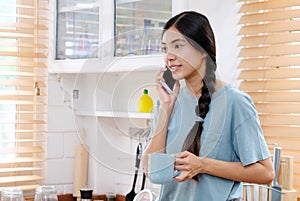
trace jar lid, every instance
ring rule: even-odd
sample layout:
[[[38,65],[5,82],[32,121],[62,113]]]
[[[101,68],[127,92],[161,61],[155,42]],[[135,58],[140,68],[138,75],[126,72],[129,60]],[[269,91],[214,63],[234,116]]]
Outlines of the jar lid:
[[[23,197],[23,192],[21,188],[16,187],[12,187],[10,188],[3,188],[1,191],[1,196],[4,197],[15,198],[19,197]]]
[[[92,189],[80,189],[81,199],[92,199],[92,195],[93,191]]]
[[[54,186],[50,185],[45,185],[43,186],[38,186],[36,189],[35,193],[38,194],[57,194],[56,188]]]

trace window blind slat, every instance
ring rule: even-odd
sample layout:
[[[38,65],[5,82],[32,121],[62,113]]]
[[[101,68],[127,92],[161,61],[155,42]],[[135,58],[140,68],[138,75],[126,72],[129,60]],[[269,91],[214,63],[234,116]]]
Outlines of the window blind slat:
[[[296,115],[280,114],[260,114],[259,117],[261,124],[266,125],[300,125],[300,115]],[[299,147],[299,143],[298,141],[298,145]]]
[[[239,11],[239,13],[250,12],[257,12],[261,10],[274,9],[289,7],[294,6],[300,6],[300,4],[299,0],[275,0],[275,1],[270,0],[268,1],[259,1],[248,3],[243,4],[241,7]]]
[[[31,120],[20,119],[16,120],[0,120],[0,125],[3,124],[46,124],[46,122],[41,120]]]
[[[284,33],[270,34],[258,36],[243,36],[240,41],[238,46],[240,47],[245,46],[257,46],[263,44],[267,45],[284,43],[288,43],[300,41],[300,33],[295,33],[291,32],[289,33]]]
[[[241,80],[248,80],[267,79],[282,79],[287,78],[285,79],[294,78],[299,78],[300,76],[300,68],[273,68],[269,69],[265,69],[249,70],[243,70],[239,75],[238,79]]]
[[[36,181],[43,180],[44,178],[40,176],[36,175],[31,175],[27,176],[18,176],[4,177],[0,177],[0,181],[1,185],[0,186],[3,186],[3,184],[19,182],[23,182]]]
[[[294,137],[292,138],[298,138],[300,137],[299,135],[300,131],[300,127],[288,125],[262,125],[262,128],[264,132],[265,137],[266,136],[282,136],[283,132],[286,136]]]
[[[9,99],[5,100],[1,100],[0,98],[0,104],[6,104],[21,105],[46,105],[46,103],[43,103],[34,101],[18,100],[11,100]]]
[[[28,57],[33,58],[31,57],[47,58],[47,54],[43,53],[27,52],[0,52],[0,56],[5,56],[20,57]]]
[[[33,87],[35,82],[31,81],[33,80],[27,79],[28,80],[21,79],[23,80],[0,80],[0,85],[5,86],[14,86],[31,87],[33,91],[34,88]],[[46,87],[46,83],[42,81],[39,81],[38,84],[39,87]]]
[[[0,95],[0,100],[6,100],[7,102],[10,101],[23,99],[24,100],[30,100],[30,99],[32,100],[34,95],[33,94],[31,95],[25,96],[27,95],[20,95],[16,94],[18,95]],[[40,96],[45,96],[44,92],[43,94],[42,92]],[[32,101],[32,103],[36,103],[34,102]]]
[[[300,54],[300,45],[276,45],[278,46],[273,45],[272,46],[258,47],[243,48],[241,49],[239,54],[238,57],[250,57],[269,56],[288,55],[291,54]]]
[[[289,114],[296,113],[300,114],[300,103],[293,103],[289,102],[283,103],[268,103],[268,104],[256,102],[255,105],[259,113],[268,113],[273,114],[271,113],[277,114],[275,113],[285,114]],[[300,131],[300,127],[298,130]],[[300,138],[300,135],[299,136]]]
[[[24,144],[37,143],[41,143],[46,141],[42,139],[40,140],[35,140],[25,139],[21,140],[21,139],[19,140],[10,140],[12,141],[8,140],[1,140],[0,143],[15,143]],[[23,134],[25,135],[29,134],[27,133]],[[19,134],[19,135],[23,135],[21,134],[23,133]],[[34,133],[29,133],[32,134]]]
[[[9,132],[15,132],[16,134],[23,133],[46,133],[46,130],[36,129],[25,129],[27,130],[23,129],[24,130],[18,129],[11,130],[7,129],[9,130],[2,129],[0,132],[0,133]],[[16,141],[18,141],[17,138]],[[35,139],[30,139],[33,140]]]
[[[0,37],[3,37],[13,39],[17,38],[22,39],[30,39],[34,38],[34,35],[33,34],[23,33],[4,33],[0,32]],[[47,35],[42,36],[44,37],[40,37],[40,39],[47,39]]]
[[[43,159],[35,157],[19,157],[15,158],[5,159],[0,161],[0,165],[7,164],[15,164],[28,163],[41,162],[45,161]]]
[[[22,23],[14,23],[6,25],[4,29],[0,22],[1,27],[0,30],[1,35],[5,35],[5,34],[9,35],[14,34],[30,34],[34,39],[36,35],[37,34],[33,31],[36,30],[38,27],[39,29],[39,38],[45,37],[47,33],[46,32],[48,28],[49,27],[47,27],[43,25],[28,24],[26,22]],[[9,25],[11,26],[8,26]],[[44,34],[41,34],[42,33]]]
[[[11,3],[2,3],[1,6],[6,7],[17,8],[21,9],[20,8],[24,9],[35,10],[36,8],[43,9],[43,7],[45,11],[48,11],[48,6],[47,8],[48,2],[50,0],[39,0],[38,3],[38,5],[37,6],[35,1],[30,2],[26,1],[19,1],[15,4]]]
[[[287,137],[281,136],[279,136],[275,137],[271,136],[266,138],[269,139],[267,140],[274,142],[276,142],[280,141],[281,143],[282,150],[283,149],[288,149],[290,151],[297,151],[299,145],[299,143],[297,147],[297,142],[298,144],[297,140],[299,139],[295,138],[294,138],[286,136]],[[282,155],[285,155],[283,152]]]
[[[246,14],[241,17],[239,23],[237,24],[254,23],[263,22],[280,20],[284,20],[288,19],[289,20],[292,18],[298,18],[300,15],[300,10],[296,9],[298,10],[290,10],[276,11],[260,13],[250,14]]]
[[[17,172],[23,172],[30,171],[43,170],[42,168],[36,167],[21,167],[17,168],[15,167],[13,168],[4,168],[0,169],[0,173],[4,173]]]
[[[252,81],[245,81],[240,84],[240,89],[247,91],[269,90],[300,90],[300,80],[256,80]]]
[[[23,8],[30,9],[31,10],[36,8],[33,6],[31,6],[24,4],[25,5],[21,4],[23,2],[19,2],[15,4],[8,3],[10,4],[2,3],[1,5],[2,7],[15,8]]]
[[[31,106],[30,108],[26,107],[27,108],[23,108],[19,110],[19,111],[15,113],[12,111],[4,111],[0,110],[0,114],[5,115],[14,113],[13,114],[21,115],[25,114],[27,115],[29,114],[34,115],[41,114],[45,114],[47,113],[43,113],[39,111],[38,112],[32,111],[32,110]]]
[[[255,69],[263,67],[279,67],[284,66],[282,67],[289,66],[298,66],[300,63],[300,57],[294,56],[276,56],[278,57],[260,58],[242,59],[242,60],[239,64],[238,68],[249,69]]]
[[[46,78],[47,76],[48,75],[41,74],[30,72],[22,72],[6,71],[0,71],[0,76],[16,76],[23,77],[21,76],[28,77],[37,77]]]
[[[46,63],[44,62],[25,61],[21,60],[22,61],[14,60],[6,60],[4,61],[0,61],[0,66],[14,66],[25,67],[29,67],[31,69],[42,67],[47,67]],[[22,73],[21,71],[20,73]]]
[[[291,31],[295,31],[299,30],[300,26],[300,21],[285,21],[283,22],[276,22],[264,24],[248,25],[243,26],[240,30],[238,34],[239,35],[253,35],[263,33],[269,33],[282,32],[287,31],[285,32]]]
[[[35,19],[35,15],[30,15],[26,14],[28,15],[23,14],[23,15],[12,14],[10,15],[6,15],[6,17],[12,17],[16,19],[17,19],[17,21],[20,19],[24,19],[22,18],[27,19],[32,19],[30,20]],[[40,19],[42,19],[41,17]]]
[[[44,149],[43,151],[42,147],[36,146],[31,146],[29,147],[25,147],[9,148],[0,148],[0,154],[19,153],[44,153]],[[0,171],[1,173],[1,169]]]
[[[5,48],[3,47],[8,47],[15,46],[19,45],[19,46],[19,47],[24,48],[31,48],[36,47],[40,49],[47,49],[47,46],[44,44],[38,43],[32,42],[34,43],[25,43],[25,42],[21,44],[20,45],[18,43],[14,42],[1,42],[0,47]]]
[[[279,92],[274,91],[270,92],[248,92],[248,93],[252,98],[254,101],[255,102],[267,102],[265,103],[272,102],[300,102],[300,92]]]

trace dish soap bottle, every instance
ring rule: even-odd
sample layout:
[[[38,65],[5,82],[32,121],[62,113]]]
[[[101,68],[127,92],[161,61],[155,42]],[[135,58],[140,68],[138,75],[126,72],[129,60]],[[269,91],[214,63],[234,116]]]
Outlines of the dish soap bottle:
[[[148,90],[146,89],[145,88],[143,94],[140,98],[138,102],[138,111],[141,112],[148,113],[146,112],[151,112],[153,107],[153,103],[152,99],[148,94]]]

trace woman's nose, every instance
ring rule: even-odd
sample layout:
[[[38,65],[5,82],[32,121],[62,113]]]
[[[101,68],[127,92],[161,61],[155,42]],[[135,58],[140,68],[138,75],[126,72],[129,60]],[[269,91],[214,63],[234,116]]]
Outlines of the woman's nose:
[[[175,60],[176,56],[175,54],[169,51],[167,53],[166,51],[165,57],[167,61]]]

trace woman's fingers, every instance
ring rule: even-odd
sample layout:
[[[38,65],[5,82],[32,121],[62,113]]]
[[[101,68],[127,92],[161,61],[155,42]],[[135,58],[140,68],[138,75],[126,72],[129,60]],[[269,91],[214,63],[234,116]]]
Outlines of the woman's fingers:
[[[190,154],[192,154],[190,152],[186,151],[177,153],[174,154],[175,158],[184,158],[188,156]]]
[[[181,168],[185,168],[182,166],[187,165],[188,165],[188,161],[185,159],[188,157],[188,153],[184,152],[182,152],[174,154],[175,158],[175,169],[180,168],[180,170],[184,170]]]
[[[182,171],[178,176],[174,177],[174,181],[175,180],[178,182],[182,182],[189,179],[188,174],[189,173],[185,172]]]
[[[165,81],[163,77],[163,73],[168,69],[164,68],[161,68],[157,71],[156,78],[156,83],[159,84],[160,82],[160,80]]]

